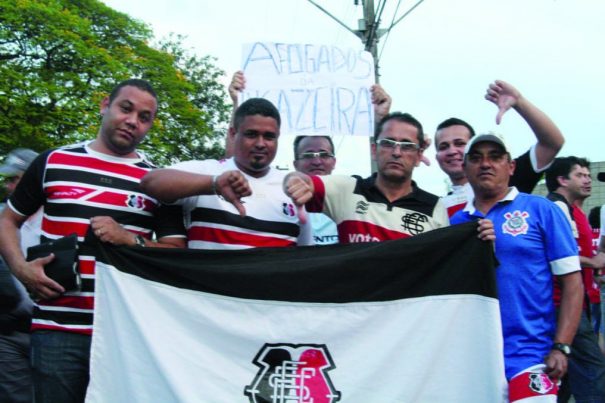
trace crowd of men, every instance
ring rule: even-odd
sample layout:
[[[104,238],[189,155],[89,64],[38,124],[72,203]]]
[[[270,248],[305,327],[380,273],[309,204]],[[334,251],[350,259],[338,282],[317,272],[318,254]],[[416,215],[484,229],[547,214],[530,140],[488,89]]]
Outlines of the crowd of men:
[[[10,195],[0,217],[0,251],[3,257],[2,290],[13,289],[14,303],[1,306],[0,362],[7,370],[0,371],[0,401],[83,402],[88,383],[93,315],[95,256],[79,254],[82,289],[69,292],[45,274],[44,267],[54,259],[54,255],[26,261],[24,240],[33,232],[43,242],[76,233],[81,244],[90,236],[116,245],[181,248],[236,249],[382,241],[410,237],[458,223],[477,220],[478,238],[494,244],[499,266],[496,271],[504,341],[504,360],[510,401],[565,402],[572,393],[577,402],[605,402],[605,359],[595,335],[593,301],[584,302],[587,290],[594,288],[595,271],[605,267],[605,242],[601,242],[601,253],[593,254],[592,233],[580,203],[591,194],[587,161],[580,158],[555,158],[565,139],[553,121],[508,83],[496,80],[487,90],[486,99],[497,106],[497,123],[512,108],[526,121],[538,141],[525,153],[514,160],[504,139],[496,134],[477,134],[465,120],[451,117],[438,125],[434,138],[437,162],[453,184],[452,193],[440,197],[425,191],[413,179],[414,169],[427,158],[424,154],[431,143],[420,122],[408,113],[390,112],[391,99],[379,85],[371,88],[376,124],[371,150],[377,169],[370,177],[331,175],[337,161],[333,141],[329,136],[299,136],[294,140],[295,172],[285,173],[272,167],[280,138],[280,115],[275,106],[265,99],[252,98],[238,105],[237,93],[245,88],[245,78],[240,71],[234,75],[229,91],[236,106],[227,135],[226,159],[182,162],[159,170],[137,148],[153,124],[158,105],[157,96],[149,83],[135,78],[118,84],[100,104],[102,120],[95,140],[41,152],[17,150],[6,158],[2,173],[15,185],[7,190]],[[529,195],[545,171],[551,197]]]

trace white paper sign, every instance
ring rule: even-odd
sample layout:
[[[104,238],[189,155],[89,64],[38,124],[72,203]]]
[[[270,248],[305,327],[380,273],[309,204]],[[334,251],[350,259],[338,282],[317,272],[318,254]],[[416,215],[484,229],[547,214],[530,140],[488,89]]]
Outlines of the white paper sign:
[[[253,97],[260,97],[268,99],[279,109],[282,121],[280,133],[295,135],[354,135],[369,136],[373,134],[374,120],[370,89],[374,81],[374,62],[370,53],[362,50],[324,45],[256,42],[244,45],[242,69],[246,78],[246,87],[240,97],[241,102]]]

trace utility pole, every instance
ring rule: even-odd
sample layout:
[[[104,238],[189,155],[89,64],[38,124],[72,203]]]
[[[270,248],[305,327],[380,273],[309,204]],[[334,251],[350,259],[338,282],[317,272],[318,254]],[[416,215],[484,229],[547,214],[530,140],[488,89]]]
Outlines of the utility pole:
[[[389,33],[391,29],[413,11],[413,10],[425,0],[420,0],[400,17],[396,21],[394,15],[391,25],[386,29],[381,29],[380,26],[382,14],[387,0],[379,0],[378,10],[375,10],[374,4],[374,0],[361,0],[363,11],[363,18],[358,21],[358,30],[352,29],[313,0],[307,0],[312,4],[318,8],[340,25],[361,39],[366,51],[370,52],[374,60],[375,78],[375,82],[379,84],[379,60],[378,47],[379,39],[384,35]],[[376,169],[376,164],[373,160],[370,167],[373,173]],[[402,0],[399,0],[395,14],[397,13],[400,4]],[[359,5],[359,0],[353,0],[355,5]],[[372,138],[370,138],[370,144],[372,144]]]
[[[400,17],[392,22],[387,29],[381,29],[380,26],[382,14],[387,0],[379,0],[378,11],[374,6],[374,0],[361,0],[363,11],[363,18],[358,21],[358,29],[352,29],[313,0],[307,0],[312,4],[334,20],[336,22],[361,40],[365,50],[371,53],[374,59],[375,75],[375,82],[379,84],[379,64],[378,45],[380,38],[384,35],[389,33],[391,29],[412,12],[415,8],[421,4],[424,0],[419,0],[408,10]],[[353,0],[355,5],[359,5],[359,0]],[[399,6],[399,3],[397,7],[396,14]]]

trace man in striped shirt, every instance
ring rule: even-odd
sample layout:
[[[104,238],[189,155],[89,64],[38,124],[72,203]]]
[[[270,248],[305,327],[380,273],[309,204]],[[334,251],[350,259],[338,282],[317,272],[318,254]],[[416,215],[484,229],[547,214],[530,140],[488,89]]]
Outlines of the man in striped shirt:
[[[101,102],[100,109],[102,120],[96,139],[90,142],[68,146],[44,152],[33,161],[9,200],[0,218],[0,251],[16,277],[23,282],[37,301],[34,311],[32,325],[32,357],[35,398],[36,402],[80,402],[84,400],[88,379],[88,375],[94,293],[95,256],[88,255],[80,248],[78,257],[82,283],[81,289],[68,291],[45,274],[44,266],[53,260],[54,254],[27,262],[19,246],[19,227],[43,205],[42,241],[76,233],[81,246],[85,246],[85,237],[90,227],[101,241],[122,245],[184,247],[184,233],[177,215],[160,213],[172,210],[162,208],[157,200],[143,193],[139,187],[140,179],[154,166],[135,150],[152,126],[157,107],[156,94],[147,81],[134,79],[122,82]],[[155,231],[159,242],[151,242],[151,236]]]
[[[311,226],[299,220],[294,206],[289,197],[283,192],[281,184],[285,175],[270,166],[276,154],[280,130],[280,115],[274,105],[262,98],[251,98],[240,105],[235,111],[233,125],[228,131],[234,146],[232,158],[221,160],[187,161],[176,164],[169,169],[154,170],[145,176],[141,184],[146,192],[164,202],[175,202],[183,206],[189,247],[201,249],[242,249],[256,247],[282,247],[313,244]]]

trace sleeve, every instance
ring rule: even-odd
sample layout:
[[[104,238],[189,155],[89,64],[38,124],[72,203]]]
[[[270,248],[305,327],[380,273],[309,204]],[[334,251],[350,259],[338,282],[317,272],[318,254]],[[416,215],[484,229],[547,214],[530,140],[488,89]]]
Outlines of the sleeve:
[[[21,180],[17,186],[14,192],[9,199],[8,204],[13,211],[23,216],[30,216],[38,211],[40,207],[44,205],[46,201],[46,195],[44,194],[43,185],[44,175],[49,154],[53,151],[49,150],[36,157],[24,174]]]
[[[154,229],[157,239],[160,239],[164,237],[175,237],[184,238],[186,237],[186,233],[183,216],[183,208],[179,205],[165,205],[161,204],[155,211],[154,216],[155,220]]]
[[[580,270],[580,263],[578,255],[578,248],[577,243],[573,236],[568,220],[561,209],[552,203],[546,200],[542,205],[542,217],[544,221],[543,228],[545,243],[545,250],[547,259],[554,275],[564,275]]]
[[[533,146],[532,148],[525,153],[515,159],[516,166],[514,172],[509,181],[509,186],[515,186],[520,192],[527,193],[531,193],[542,176],[542,171],[548,167],[548,166],[537,172],[534,164],[532,164],[532,158],[530,157],[530,153],[535,153]]]
[[[306,205],[307,209],[312,212],[323,212],[338,224],[342,211],[348,207],[350,203],[348,203],[357,183],[357,178],[343,175],[329,175],[327,176],[311,176],[315,189],[315,193],[313,198]]]
[[[323,211],[324,207],[325,192],[325,188],[323,180],[318,176],[311,175],[310,177],[313,183],[314,189],[314,194],[312,198],[306,203],[305,207],[308,212],[319,213]]]

